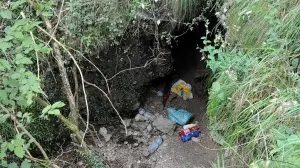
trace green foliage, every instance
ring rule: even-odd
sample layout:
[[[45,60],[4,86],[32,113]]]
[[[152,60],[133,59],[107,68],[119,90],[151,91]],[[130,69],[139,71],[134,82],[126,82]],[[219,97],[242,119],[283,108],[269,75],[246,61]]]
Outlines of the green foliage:
[[[225,40],[218,38],[213,43],[204,38],[205,47],[201,51],[207,54],[208,65],[215,73],[215,81],[210,90],[209,101],[207,111],[209,118],[213,137],[221,144],[232,149],[235,146],[242,146],[239,150],[235,150],[236,155],[241,159],[240,163],[247,166],[254,167],[300,167],[299,154],[300,139],[299,135],[300,127],[299,123],[300,105],[299,93],[300,89],[299,81],[300,77],[294,71],[294,64],[290,64],[291,61],[299,59],[299,36],[300,4],[298,0],[286,1],[273,1],[269,0],[257,1],[236,1],[228,12],[228,24],[229,28]],[[239,26],[239,30],[235,29]]]
[[[47,115],[56,115],[56,116],[61,114],[59,108],[61,108],[66,105],[62,102],[57,102],[52,105],[49,105],[45,107],[42,111],[42,115],[41,116],[42,118],[46,118],[47,120]]]
[[[0,9],[1,29],[0,48],[0,106],[1,104],[0,113],[0,129],[1,133],[0,142],[1,146],[0,155],[0,165],[6,167],[17,167],[26,168],[31,167],[32,163],[25,158],[26,151],[31,151],[34,140],[30,135],[31,135],[26,129],[33,121],[35,119],[32,112],[30,112],[35,97],[43,92],[40,86],[41,81],[37,75],[33,72],[31,70],[35,63],[35,61],[39,55],[49,54],[50,50],[45,44],[35,41],[32,32],[36,31],[36,26],[42,22],[35,21],[36,19],[23,18],[20,14],[20,12],[27,4],[25,0],[19,0],[14,2],[9,6],[1,6]],[[58,115],[60,114],[58,109],[65,105],[61,102],[54,103],[49,109],[44,111],[43,115]],[[42,15],[47,16],[51,16],[46,13],[51,5],[51,4],[43,1],[38,6]],[[26,15],[31,16],[30,12],[25,14]]]
[[[130,17],[130,9],[128,5],[125,1],[111,0],[104,0],[100,1],[94,0],[68,0],[66,8],[68,10],[68,14],[63,18],[64,30],[65,34],[64,39],[70,44],[68,45],[72,47],[78,49],[78,46],[80,46],[79,50],[85,53],[90,53],[94,52],[100,48],[106,47],[106,45],[110,43],[118,45],[119,43],[119,39],[124,33]]]
[[[84,162],[85,163],[89,166],[87,167],[94,168],[105,168],[106,166],[98,159],[97,158],[95,155],[96,154],[90,153],[80,153],[80,155],[81,157]]]
[[[207,1],[201,0],[166,0],[170,5],[173,12],[173,15],[176,20],[180,22],[190,22],[193,18],[197,17],[207,4]]]

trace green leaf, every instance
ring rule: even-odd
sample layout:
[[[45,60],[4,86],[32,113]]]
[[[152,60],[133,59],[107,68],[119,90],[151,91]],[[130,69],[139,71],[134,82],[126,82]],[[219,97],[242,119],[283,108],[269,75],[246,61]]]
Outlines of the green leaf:
[[[23,137],[17,136],[16,135],[16,139],[12,140],[12,143],[16,146],[23,146],[25,144],[25,140],[23,139],[21,138]]]
[[[57,109],[53,109],[55,110],[51,110],[47,113],[49,114],[56,115],[60,115],[60,111]]]
[[[44,22],[38,21],[35,22],[30,22],[30,24],[27,24],[22,27],[25,32],[33,31],[32,30],[33,28],[42,23]]]
[[[0,70],[10,69],[11,67],[10,63],[6,60],[2,59],[0,59]],[[0,44],[1,46],[1,42]]]
[[[52,105],[52,109],[60,108],[65,106],[65,103],[64,103],[60,101],[58,102],[57,102]]]
[[[6,91],[4,90],[0,90],[0,102],[7,99],[8,96]]]
[[[6,123],[6,121],[9,117],[11,115],[7,114],[1,115],[0,113],[0,124],[3,124],[5,121]]]
[[[18,163],[13,162],[15,163],[11,163],[7,165],[7,168],[18,168],[20,167],[16,164]]]
[[[10,143],[8,143],[8,148],[10,151],[14,151],[14,146],[15,148],[14,144]]]
[[[18,146],[16,148],[15,146],[14,152],[17,157],[22,158],[24,157],[25,152],[23,148],[24,147]]]
[[[19,79],[22,75],[19,73],[13,73],[11,76],[12,79]]]
[[[22,64],[32,64],[33,63],[30,59],[26,57],[22,54],[20,54],[20,53],[16,55],[15,62],[17,65]]]
[[[46,17],[51,17],[53,15],[52,12],[42,12],[41,14]]]
[[[21,5],[27,1],[25,0],[17,0],[19,1],[14,1],[12,4],[12,10],[16,9]]]
[[[6,52],[6,50],[12,47],[12,44],[8,42],[0,41],[0,49],[4,52]]]
[[[46,106],[42,111],[42,114],[44,114],[48,112],[51,108],[51,105]]]
[[[18,39],[23,39],[24,37],[23,33],[19,31],[17,33],[16,31],[13,35]]]
[[[22,162],[20,168],[31,168],[31,165],[33,164],[30,163],[26,160]]]
[[[33,99],[34,94],[31,92],[26,95],[27,101],[26,101],[28,105],[31,105],[33,102],[32,97]]]
[[[22,46],[27,47],[32,47],[30,46],[34,44],[32,38],[31,37],[26,35],[26,37],[25,35],[22,41]],[[26,53],[30,52],[30,51],[34,48],[31,48],[27,49],[28,50],[24,52]]]
[[[12,11],[11,11],[7,9],[5,10],[0,11],[0,16],[4,19],[12,19]]]
[[[29,19],[20,19],[16,21],[13,27],[16,27],[26,25],[28,22],[29,24]]]

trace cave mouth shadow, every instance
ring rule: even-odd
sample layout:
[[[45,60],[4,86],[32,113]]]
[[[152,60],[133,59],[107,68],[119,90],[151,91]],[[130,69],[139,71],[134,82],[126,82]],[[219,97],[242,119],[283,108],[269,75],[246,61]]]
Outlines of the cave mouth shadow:
[[[162,88],[162,85],[171,85],[168,83],[177,81],[175,80],[181,79],[190,84],[201,81],[201,85],[207,85],[211,71],[207,66],[206,61],[202,59],[202,54],[199,50],[204,47],[204,46],[202,37],[206,36],[206,32],[205,21],[201,20],[192,26],[192,31],[189,26],[183,26],[175,28],[171,31],[172,36],[176,37],[175,40],[172,40],[170,49],[173,60],[173,71],[165,76],[161,77],[155,79],[150,82],[150,86],[157,88]],[[204,14],[205,18],[209,20],[210,23],[208,29],[213,33],[208,37],[212,42],[215,37],[215,32],[220,29],[215,28],[218,24],[218,19],[214,14],[214,10],[212,10],[208,13]],[[165,88],[166,89],[170,88],[170,86],[165,86],[164,89],[159,90],[166,92]],[[209,86],[205,86],[205,87],[203,92],[207,92]]]

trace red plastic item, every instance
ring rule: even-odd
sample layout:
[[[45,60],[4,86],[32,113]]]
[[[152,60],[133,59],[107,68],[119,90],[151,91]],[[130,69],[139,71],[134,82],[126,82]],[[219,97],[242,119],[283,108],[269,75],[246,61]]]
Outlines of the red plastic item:
[[[197,130],[200,130],[200,126],[196,126],[192,127],[188,129],[184,129],[179,132],[179,135],[180,137],[186,135],[191,134],[189,133],[193,132]]]

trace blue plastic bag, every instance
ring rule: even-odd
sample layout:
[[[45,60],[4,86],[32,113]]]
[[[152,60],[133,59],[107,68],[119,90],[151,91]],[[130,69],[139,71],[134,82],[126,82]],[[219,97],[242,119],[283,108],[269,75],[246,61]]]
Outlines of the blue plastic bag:
[[[168,108],[168,118],[173,121],[180,125],[186,125],[192,117],[192,114],[191,113],[187,111],[182,109]]]

